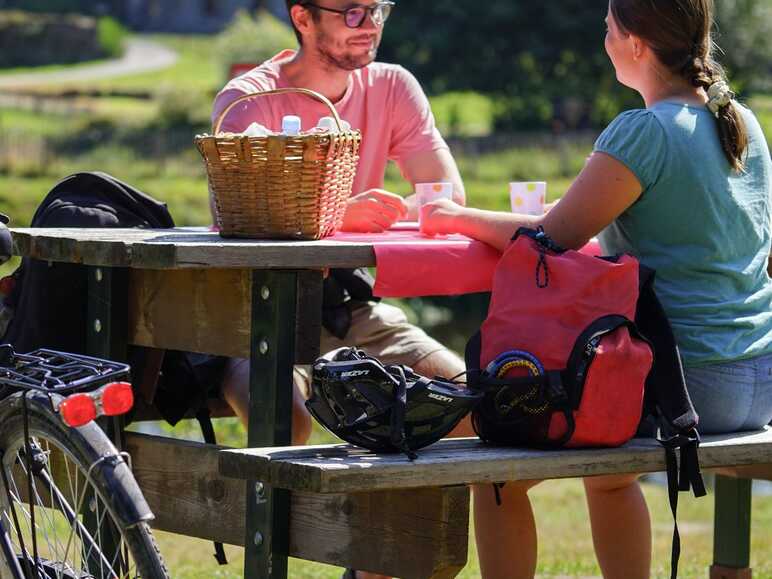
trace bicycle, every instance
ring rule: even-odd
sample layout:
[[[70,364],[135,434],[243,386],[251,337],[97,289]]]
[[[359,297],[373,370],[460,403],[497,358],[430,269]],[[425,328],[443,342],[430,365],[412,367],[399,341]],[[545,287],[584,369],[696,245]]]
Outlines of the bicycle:
[[[129,456],[118,451],[96,420],[103,416],[120,416],[131,408],[133,401],[128,365],[95,358],[42,349],[26,354],[16,354],[9,345],[2,345],[0,354],[0,579],[47,579],[124,578],[167,579],[169,575],[149,527],[153,516],[131,472]]]

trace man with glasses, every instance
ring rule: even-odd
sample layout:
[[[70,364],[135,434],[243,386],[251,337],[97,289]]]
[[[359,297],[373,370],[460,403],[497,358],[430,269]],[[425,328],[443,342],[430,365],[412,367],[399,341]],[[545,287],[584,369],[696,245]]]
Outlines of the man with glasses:
[[[384,26],[395,4],[387,0],[287,0],[287,7],[300,45],[298,50],[285,50],[256,68],[230,81],[214,100],[213,119],[240,95],[279,88],[300,87],[315,90],[331,100],[342,118],[363,134],[358,168],[342,226],[344,231],[381,232],[399,220],[416,215],[411,201],[383,189],[385,169],[389,160],[395,161],[410,184],[425,182],[453,182],[456,201],[464,203],[464,189],[455,161],[435,125],[429,102],[416,79],[401,66],[374,62]],[[323,353],[343,345],[358,346],[387,363],[405,363],[423,375],[453,377],[465,370],[461,360],[418,328],[409,324],[402,310],[370,299],[369,286],[363,295],[360,276],[333,270],[325,284],[325,326],[321,346]],[[330,114],[324,105],[304,95],[290,94],[251,99],[233,108],[224,120],[222,131],[242,132],[254,121],[272,130],[280,130],[283,115],[301,116],[303,130],[316,126],[320,118]],[[238,359],[230,364],[223,385],[223,395],[244,421],[248,410],[248,362]],[[310,433],[310,422],[296,390],[292,437],[295,443],[303,443]],[[467,423],[465,433],[472,432]]]

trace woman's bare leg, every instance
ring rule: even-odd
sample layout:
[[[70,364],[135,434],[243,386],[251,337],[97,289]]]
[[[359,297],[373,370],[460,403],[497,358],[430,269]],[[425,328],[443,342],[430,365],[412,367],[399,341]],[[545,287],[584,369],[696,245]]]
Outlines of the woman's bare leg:
[[[651,557],[651,524],[646,502],[637,479],[639,475],[610,475],[585,478],[584,482],[591,523],[593,541],[597,558],[605,579],[648,579],[650,575]]]
[[[508,483],[498,490],[502,503],[497,505],[493,484],[472,486],[474,512],[475,534],[481,572],[483,579],[532,579],[535,573],[537,558],[537,537],[534,517],[527,491],[540,481],[518,481]]]

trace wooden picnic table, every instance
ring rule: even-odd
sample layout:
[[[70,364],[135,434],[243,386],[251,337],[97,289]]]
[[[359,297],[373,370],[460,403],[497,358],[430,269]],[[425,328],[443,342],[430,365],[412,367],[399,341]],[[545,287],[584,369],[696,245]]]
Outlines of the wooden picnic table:
[[[128,344],[250,358],[251,362],[248,447],[258,449],[290,445],[293,365],[312,363],[319,353],[324,268],[375,266],[374,243],[329,241],[314,242],[227,240],[198,227],[164,230],[116,229],[12,229],[16,254],[43,260],[80,264],[89,269],[89,346],[91,354],[121,359]],[[466,472],[428,489],[399,482],[400,460],[379,462],[377,456],[362,458],[355,452],[357,492],[326,493],[306,484],[328,471],[336,475],[352,475],[351,467],[336,450],[310,471],[300,451],[300,463],[275,461],[287,451],[283,449],[263,460],[265,450],[232,454],[225,462],[221,447],[128,432],[126,439],[138,482],[156,516],[155,528],[246,547],[244,577],[286,579],[288,556],[334,564],[379,559],[384,567],[404,569],[403,577],[452,577],[465,565],[469,508],[467,482],[481,482]],[[721,478],[716,493],[716,537],[714,577],[744,577],[748,562],[751,495],[750,481]],[[540,477],[573,476],[619,470],[600,454],[586,451],[567,463],[579,465],[576,472],[566,468],[559,455],[534,457],[554,470],[539,472]],[[500,453],[487,458],[476,449],[471,462],[488,460],[505,474],[524,469],[523,458]],[[713,464],[744,464],[735,458],[751,447],[735,440],[712,458]],[[656,471],[663,459],[654,448],[642,448],[633,457]],[[771,457],[768,432],[750,461]],[[263,463],[272,469],[263,482],[256,479]],[[243,481],[219,475],[223,463],[230,475],[247,479],[246,490]],[[438,446],[435,453],[459,444],[450,442]],[[362,464],[376,466],[362,477]],[[605,453],[624,457],[624,450]],[[381,550],[373,555],[374,542]],[[469,440],[464,448],[476,446]]]
[[[319,354],[324,268],[375,266],[375,256],[371,243],[323,241],[268,241],[225,239],[203,228],[180,228],[160,230],[127,229],[21,228],[12,230],[15,254],[42,260],[80,264],[89,269],[88,343],[91,355],[122,359],[128,344],[248,358],[251,362],[248,447],[287,446],[291,441],[292,373],[294,364],[311,364]],[[127,443],[135,463],[135,474],[156,516],[156,528],[246,546],[245,577],[286,578],[289,548],[289,493],[249,480],[244,488],[243,482],[219,477],[215,447],[129,433]],[[308,518],[319,518],[321,512],[311,504]],[[304,556],[293,546],[295,556]]]

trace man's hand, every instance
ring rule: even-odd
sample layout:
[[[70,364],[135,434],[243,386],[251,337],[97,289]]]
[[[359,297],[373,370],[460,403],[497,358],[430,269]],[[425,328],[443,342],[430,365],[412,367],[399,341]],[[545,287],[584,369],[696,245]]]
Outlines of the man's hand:
[[[382,232],[407,215],[407,207],[403,198],[398,195],[379,189],[372,189],[351,197],[348,201],[341,230],[351,232]]]

